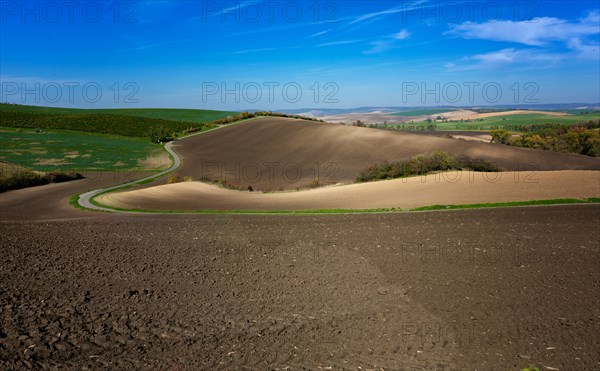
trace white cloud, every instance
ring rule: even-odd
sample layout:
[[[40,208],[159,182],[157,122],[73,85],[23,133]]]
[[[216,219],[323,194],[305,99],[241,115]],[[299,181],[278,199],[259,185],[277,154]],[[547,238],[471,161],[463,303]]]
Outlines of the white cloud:
[[[375,54],[380,53],[393,48],[399,47],[398,41],[405,40],[409,38],[411,34],[408,30],[404,29],[395,34],[387,36],[381,39],[372,41],[370,42],[371,48],[363,52],[363,54]]]
[[[537,48],[534,49],[522,49],[508,48],[496,51],[464,57],[457,63],[449,63],[445,66],[450,70],[464,70],[497,68],[508,65],[523,65],[527,64],[531,67],[537,67],[541,68],[553,65],[569,58],[600,60],[600,49],[598,44],[583,40],[600,34],[600,12],[594,11],[588,13],[586,17],[573,21],[550,17],[544,17],[522,22],[506,21],[479,23],[467,22],[453,27],[446,33],[457,35],[466,39],[477,39],[517,43]],[[557,43],[562,45],[561,51],[557,52],[554,48]]]
[[[403,40],[407,39],[411,35],[409,31],[405,29],[404,29],[399,32],[393,35],[392,37],[397,40]]]
[[[600,60],[600,44],[584,44],[581,40],[577,39],[573,39],[569,41],[568,46],[570,49],[574,50],[576,54],[579,58],[588,59],[593,59]]]
[[[554,41],[561,41],[565,42],[577,38],[600,34],[600,27],[598,23],[600,19],[600,13],[596,11],[589,13],[586,17],[580,19],[575,22],[571,22],[557,18],[551,17],[545,17],[535,18],[530,21],[514,22],[516,21],[500,21],[480,23],[468,22],[453,26],[447,33],[457,35],[467,39],[478,39],[519,43],[531,46],[542,46]]]
[[[370,42],[371,48],[363,52],[363,54],[375,54],[380,53],[389,49],[393,47],[393,43],[391,41],[385,40],[378,40]]]
[[[525,49],[519,50],[512,48],[505,49],[464,57],[457,63],[450,62],[444,66],[449,70],[454,71],[477,70],[496,69],[508,66],[534,66],[537,68],[545,68],[561,61],[567,56],[563,54],[551,53],[533,49]]]
[[[503,50],[482,54],[478,54],[468,58],[472,59],[477,60],[481,62],[490,64],[507,63],[511,63],[515,61],[515,59],[519,56],[519,52],[515,51],[515,49],[503,49]]]

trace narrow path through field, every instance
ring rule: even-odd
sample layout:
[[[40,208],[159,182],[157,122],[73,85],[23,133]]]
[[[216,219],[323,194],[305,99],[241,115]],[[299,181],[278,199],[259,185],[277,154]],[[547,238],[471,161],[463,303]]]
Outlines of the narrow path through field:
[[[98,206],[92,203],[93,198],[102,193],[130,186],[161,177],[177,169],[181,164],[181,159],[177,153],[172,148],[173,142],[169,142],[164,147],[167,152],[173,157],[173,163],[169,168],[156,174],[151,175],[138,180],[101,189],[87,192],[79,196],[78,204],[84,208],[98,211],[119,212],[110,208]]]
[[[174,142],[168,142],[164,147],[167,152],[173,157],[173,164],[167,169],[158,173],[126,183],[87,192],[80,195],[78,201],[78,205],[84,208],[97,211],[116,212],[124,212],[106,207],[99,206],[92,203],[92,199],[102,193],[139,184],[155,179],[157,179],[179,168],[181,164],[181,158],[172,148]],[[231,124],[219,126],[219,127],[182,137],[181,139],[204,134],[213,131],[254,119],[254,118],[240,121]]]

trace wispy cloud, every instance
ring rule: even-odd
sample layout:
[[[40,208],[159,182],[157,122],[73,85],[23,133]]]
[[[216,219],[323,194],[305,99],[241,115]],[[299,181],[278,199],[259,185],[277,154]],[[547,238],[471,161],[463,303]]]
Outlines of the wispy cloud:
[[[567,55],[556,53],[552,53],[536,49],[523,49],[519,50],[512,48],[508,48],[500,50],[478,54],[461,58],[458,62],[451,62],[446,64],[446,68],[451,71],[486,70],[503,68],[508,66],[512,67],[520,65],[524,66],[527,65],[537,68],[543,68],[551,66],[563,60]]]
[[[123,49],[113,50],[110,52],[118,52],[118,53],[130,51],[142,51],[151,49],[188,43],[195,41],[194,39],[190,38],[178,39],[160,42],[154,43],[147,43],[138,39],[130,38],[130,42],[136,45]]]
[[[259,52],[270,51],[277,50],[274,48],[260,48],[256,49],[251,49],[236,51],[230,53],[232,54],[245,54]]]
[[[600,60],[600,47],[597,43],[584,39],[600,34],[600,12],[592,11],[585,17],[572,21],[551,17],[534,18],[530,21],[517,22],[513,21],[503,21],[480,23],[467,22],[453,27],[445,34],[454,34],[466,39],[476,39],[516,43],[534,47],[533,49],[523,49],[507,48],[496,51],[464,57],[460,61],[448,63],[446,67],[450,70],[490,69],[499,68],[508,65],[515,65],[525,63],[530,63],[538,68],[552,66],[569,58]],[[559,53],[556,49],[556,44],[563,46]]]
[[[354,24],[375,18],[388,15],[399,13],[412,10],[422,4],[428,2],[425,0],[420,1],[416,1],[411,3],[407,3],[388,9],[380,11],[368,13],[358,16],[348,23],[350,24]]]
[[[256,5],[256,2],[252,1],[241,1],[243,2],[238,2],[234,5],[223,9],[219,12],[212,14],[207,15],[210,17],[217,16],[222,16],[229,13],[234,12],[234,11],[239,12],[245,8],[250,5]],[[223,6],[227,3],[222,2],[224,3],[220,3],[221,6]]]
[[[326,34],[332,31],[332,29],[329,29],[327,30],[315,33],[310,36],[311,38],[321,36]]]
[[[600,14],[597,10],[589,13],[586,17],[580,19],[574,22],[570,22],[562,19],[551,17],[547,17],[535,18],[530,21],[514,22],[516,21],[500,21],[480,23],[468,22],[452,26],[446,34],[453,34],[468,39],[478,39],[519,43],[531,46],[542,46],[554,41],[567,41],[587,36],[599,34],[600,30],[599,24],[600,20]]]
[[[367,50],[364,51],[363,54],[376,54],[381,53],[394,47],[394,43],[389,40],[376,40],[371,42],[370,41],[371,48]]]
[[[574,51],[577,57],[584,59],[600,60],[600,44],[587,44],[583,43],[580,39],[573,39],[568,42],[568,47]]]
[[[355,40],[344,40],[328,42],[317,45],[318,47],[322,47],[340,45],[344,45],[356,43],[363,41],[362,39],[357,39]]]
[[[411,33],[408,30],[404,29],[399,32],[393,35],[392,38],[398,40],[404,40],[410,37]]]
[[[371,48],[363,52],[363,54],[377,54],[395,48],[399,46],[399,42],[407,39],[412,35],[408,30],[404,29],[399,32],[381,39],[370,42]]]

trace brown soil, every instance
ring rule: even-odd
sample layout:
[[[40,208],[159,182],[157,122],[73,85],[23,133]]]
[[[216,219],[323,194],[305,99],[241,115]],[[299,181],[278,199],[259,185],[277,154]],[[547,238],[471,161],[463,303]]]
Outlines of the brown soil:
[[[68,204],[71,195],[80,194],[92,190],[104,188],[112,185],[129,182],[153,174],[148,172],[99,172],[82,172],[84,179],[70,182],[53,184],[0,193],[0,220],[46,220],[68,218],[84,218],[97,217],[98,214],[79,210],[72,207]]]
[[[227,179],[228,183],[245,189],[250,185],[256,190],[283,190],[307,187],[317,176],[320,184],[352,183],[360,172],[368,166],[387,160],[403,160],[422,153],[434,151],[444,151],[453,155],[485,159],[506,170],[565,170],[600,169],[600,159],[577,155],[483,143],[431,136],[380,130],[281,118],[265,118],[250,121],[178,141],[173,148],[183,156],[183,164],[178,173],[183,176],[192,176],[195,181],[204,177],[219,181]]]
[[[499,117],[515,115],[530,114],[539,114],[559,117],[564,116],[568,116],[568,114],[563,112],[540,111],[530,110],[513,110],[511,111],[496,112],[482,113],[474,113],[476,112],[469,113],[468,111],[463,114],[455,114],[453,115],[441,114],[442,116],[456,120],[467,120],[480,119],[492,117]]]
[[[160,210],[292,210],[393,208],[408,209],[425,206],[438,205],[454,205],[570,198],[583,199],[593,197],[600,197],[600,171],[551,171],[547,172],[515,172],[493,173],[451,172],[408,178],[341,186],[335,186],[306,191],[266,194],[254,192],[243,192],[230,190],[199,182],[187,182],[107,194],[98,198],[102,204],[125,209]]]
[[[99,173],[84,180],[0,193],[0,369],[237,369],[299,369],[518,370],[533,364],[543,370],[599,370],[600,324],[600,205],[538,207],[417,213],[308,216],[165,215],[120,215],[79,211],[66,204],[71,195],[125,181],[120,173]],[[316,137],[306,136],[292,150],[302,153],[304,145],[313,150],[315,141],[328,157],[340,156]],[[224,158],[244,143],[229,132],[230,138],[221,142]],[[370,151],[351,137],[350,144],[368,154],[383,144],[370,140]],[[570,166],[565,157],[551,157],[560,164],[539,162],[541,166]],[[577,156],[568,156],[581,168],[595,163]],[[285,144],[295,142],[285,135],[272,137]],[[265,156],[260,148],[247,156]],[[248,141],[260,143],[249,130]],[[341,158],[354,158],[348,151]],[[184,157],[189,170],[194,166]]]
[[[114,216],[98,219],[32,222],[1,222],[2,252],[0,259],[0,368],[125,369],[291,369],[518,370],[531,364],[545,370],[590,370],[599,368],[598,349],[600,342],[600,240],[597,232],[600,221],[600,207],[593,205],[402,214],[309,217],[253,216]]]
[[[426,116],[404,117],[382,112],[370,112],[366,113],[360,113],[338,114],[319,117],[319,119],[327,122],[334,123],[351,124],[360,121],[367,124],[376,123],[400,124],[414,120],[420,121],[426,119]]]

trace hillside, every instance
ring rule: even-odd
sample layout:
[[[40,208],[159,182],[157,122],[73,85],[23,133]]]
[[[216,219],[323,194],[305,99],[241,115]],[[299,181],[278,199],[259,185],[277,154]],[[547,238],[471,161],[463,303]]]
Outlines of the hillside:
[[[373,164],[387,160],[391,161],[407,159],[419,154],[435,151],[443,151],[458,157],[467,157],[489,161],[504,170],[583,170],[600,169],[600,160],[584,156],[513,147],[502,145],[468,141],[402,132],[380,130],[283,118],[260,118],[178,141],[174,148],[183,157],[183,164],[178,173],[184,176],[191,176],[195,180],[206,178],[219,181],[226,179],[228,184],[244,188],[251,186],[255,189],[270,190],[290,190],[306,187],[317,177],[321,185],[340,183],[352,183],[360,171]]]

